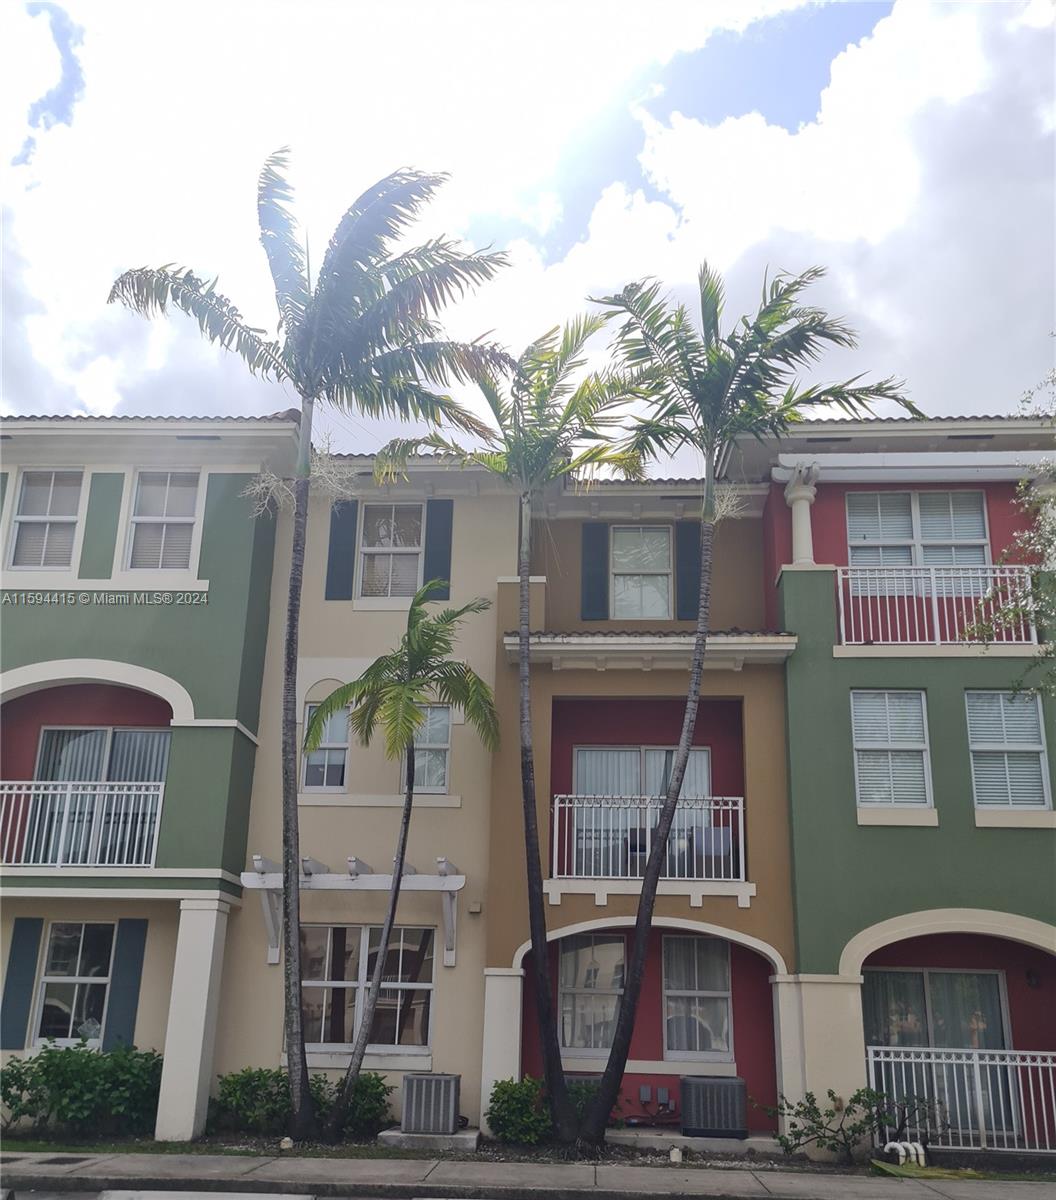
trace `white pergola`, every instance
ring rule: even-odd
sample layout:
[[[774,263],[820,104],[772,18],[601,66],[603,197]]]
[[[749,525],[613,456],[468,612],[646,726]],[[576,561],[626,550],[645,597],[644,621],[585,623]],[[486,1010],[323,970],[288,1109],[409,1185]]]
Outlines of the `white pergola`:
[[[440,894],[443,934],[443,966],[452,967],[456,962],[457,893],[465,887],[466,878],[446,857],[438,857],[435,873],[425,874],[405,863],[400,891],[434,892]],[[393,873],[379,873],[361,859],[350,855],[345,872],[335,872],[327,865],[311,857],[302,857],[300,884],[301,890],[340,891],[389,891],[392,885]],[[270,965],[279,963],[282,935],[282,895],[283,885],[281,864],[260,855],[253,855],[254,870],[241,873],[242,887],[259,892],[268,941],[267,960]]]

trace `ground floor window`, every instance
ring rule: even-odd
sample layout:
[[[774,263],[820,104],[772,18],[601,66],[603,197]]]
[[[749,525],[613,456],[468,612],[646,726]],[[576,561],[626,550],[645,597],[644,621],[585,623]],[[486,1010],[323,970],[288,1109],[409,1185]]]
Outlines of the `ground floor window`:
[[[729,944],[722,939],[696,936],[663,936],[664,1055],[676,1058],[727,1059],[732,1058],[732,1021]]]
[[[625,940],[622,935],[600,934],[581,934],[561,939],[559,954],[559,1006],[561,1017],[561,1044],[564,1049],[579,1051],[607,1051],[611,1045],[624,984]]]
[[[49,928],[41,979],[35,1037],[37,1044],[52,1039],[61,1044],[73,1044],[84,1038],[91,1047],[100,1046],[109,987],[115,928],[112,923],[86,922],[53,922]]]
[[[868,1045],[900,1047],[932,1047],[966,1049],[997,1050],[1009,1048],[1007,1016],[1003,973],[998,971],[969,971],[922,969],[865,969],[864,974],[863,999],[866,1041]]]
[[[301,927],[302,987],[302,1011],[306,1043],[315,1048],[346,1047],[353,1042],[362,1019],[362,1005],[374,970],[381,938],[380,926],[305,926]],[[372,1024],[369,1045],[376,1049],[399,1048],[410,1052],[429,1048],[431,1003],[434,980],[434,929],[405,927],[393,929],[382,977],[382,988]]]

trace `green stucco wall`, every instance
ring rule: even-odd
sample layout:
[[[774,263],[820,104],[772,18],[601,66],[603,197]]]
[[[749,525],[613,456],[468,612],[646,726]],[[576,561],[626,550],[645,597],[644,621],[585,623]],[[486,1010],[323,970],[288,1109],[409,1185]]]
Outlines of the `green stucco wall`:
[[[783,628],[800,637],[786,674],[794,897],[799,972],[835,974],[845,942],[864,928],[898,915],[935,908],[966,907],[1014,913],[1050,922],[1056,921],[1056,830],[975,827],[964,694],[967,688],[1011,688],[1025,661],[991,656],[835,659],[832,654],[837,632],[833,573],[822,571],[784,571],[779,584]],[[920,689],[926,692],[933,795],[939,821],[938,827],[881,827],[857,825],[849,692],[854,688]],[[1056,740],[1056,705],[1047,700],[1043,708],[1051,778]]]
[[[123,474],[96,472],[91,477],[78,575],[79,579],[110,579],[114,565],[124,479]]]

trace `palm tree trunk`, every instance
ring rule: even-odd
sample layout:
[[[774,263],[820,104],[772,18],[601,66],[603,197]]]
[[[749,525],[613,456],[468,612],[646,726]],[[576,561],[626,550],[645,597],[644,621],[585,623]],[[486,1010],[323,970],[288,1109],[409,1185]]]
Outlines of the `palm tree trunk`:
[[[652,838],[651,852],[645,868],[630,958],[625,971],[624,987],[610,1051],[603,1076],[586,1114],[580,1134],[582,1142],[597,1146],[603,1141],[609,1116],[616,1103],[626,1066],[644,975],[646,957],[659,880],[666,857],[670,830],[674,819],[690,752],[696,722],[709,623],[714,519],[713,481],[709,454],[706,468],[705,499],[701,525],[701,565],[699,585],[698,614],[683,723],[666,794]]]
[[[407,751],[405,794],[388,904],[374,966],[348,1068],[333,1108],[327,1120],[327,1135],[335,1140],[341,1135],[366,1052],[377,1006],[401,889],[413,804],[415,764],[415,752],[413,742]]]
[[[531,516],[531,495],[526,492],[521,495],[519,547],[519,707],[521,770],[530,935],[532,950],[532,977],[543,1058],[545,1084],[556,1136],[563,1143],[572,1143],[576,1136],[576,1121],[564,1077],[550,974],[537,814],[532,730],[529,653],[530,648],[529,627]]]
[[[302,402],[298,461],[294,486],[295,498],[283,667],[282,711],[281,716],[283,927],[285,1035],[291,1103],[290,1135],[298,1141],[315,1137],[317,1130],[306,1057],[301,1004],[300,909],[300,854],[297,797],[298,756],[296,687],[297,681],[299,627],[310,483],[312,401],[305,397]]]

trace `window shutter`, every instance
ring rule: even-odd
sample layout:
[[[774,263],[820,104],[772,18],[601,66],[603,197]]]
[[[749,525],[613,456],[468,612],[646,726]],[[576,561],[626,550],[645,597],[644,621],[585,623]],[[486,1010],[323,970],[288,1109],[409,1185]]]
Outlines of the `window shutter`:
[[[582,530],[581,579],[581,619],[585,621],[604,620],[609,616],[608,580],[609,574],[609,525],[601,522],[584,522]]]
[[[913,537],[911,499],[908,493],[895,492],[873,493],[849,492],[846,497],[847,509],[848,541],[852,543],[865,541],[908,540]]]
[[[351,600],[353,596],[353,586],[355,566],[358,503],[354,500],[335,502],[331,508],[325,596],[325,600]]]
[[[27,1033],[33,999],[43,922],[42,918],[19,918],[14,919],[7,965],[7,969],[0,1014],[0,1049],[23,1050],[27,1044]]]
[[[698,614],[701,559],[700,546],[700,520],[682,520],[675,523],[676,613],[677,620],[696,621]]]
[[[120,919],[118,923],[107,1006],[105,1027],[101,1047],[103,1051],[109,1051],[122,1044],[129,1046],[133,1045],[148,922],[144,919]]]
[[[423,583],[437,578],[446,581],[448,586],[433,593],[432,598],[437,600],[450,598],[453,516],[453,499],[432,499],[427,501],[424,549]]]

